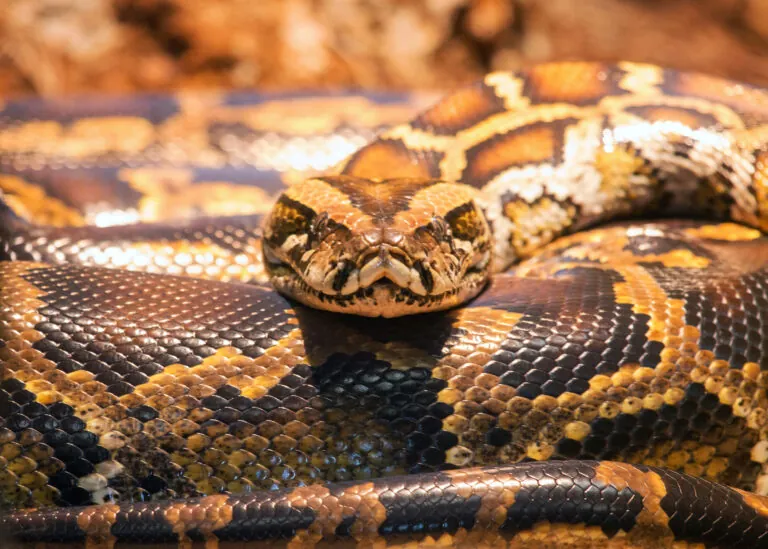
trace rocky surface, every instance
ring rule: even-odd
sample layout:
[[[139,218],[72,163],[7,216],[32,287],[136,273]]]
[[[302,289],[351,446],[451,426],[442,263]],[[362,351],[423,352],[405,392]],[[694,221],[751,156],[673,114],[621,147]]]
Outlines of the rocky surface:
[[[372,0],[80,0],[4,0],[0,12],[0,93],[52,95],[67,92],[155,90],[216,87],[273,89],[335,87],[394,88],[448,88],[493,69],[514,69],[529,63],[555,59],[626,59],[654,62],[768,84],[768,2],[761,0]]]

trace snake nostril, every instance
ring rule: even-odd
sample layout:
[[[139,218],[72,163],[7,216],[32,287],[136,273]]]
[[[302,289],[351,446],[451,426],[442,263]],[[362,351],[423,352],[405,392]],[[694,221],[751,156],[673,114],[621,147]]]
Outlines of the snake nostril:
[[[380,256],[381,252],[379,249],[374,249],[368,251],[361,256],[358,261],[358,265],[362,267],[366,265],[376,258]]]

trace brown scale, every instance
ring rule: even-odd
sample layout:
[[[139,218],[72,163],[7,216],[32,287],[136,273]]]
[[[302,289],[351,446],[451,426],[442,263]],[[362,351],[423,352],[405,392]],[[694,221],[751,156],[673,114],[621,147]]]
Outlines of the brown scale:
[[[486,182],[499,173],[511,167],[548,162],[558,162],[562,149],[562,128],[575,121],[566,119],[558,121],[558,124],[542,123],[532,125],[517,129],[471,148],[467,149],[466,154],[469,167],[462,173],[462,180],[481,182]]]
[[[621,79],[626,74],[619,68],[593,63],[569,63],[567,64],[551,64],[534,67],[526,77],[525,95],[531,97],[532,104],[551,103],[567,103],[577,105],[595,103],[606,96],[625,94],[629,93],[619,85]]]
[[[425,129],[448,135],[470,128],[475,124],[491,116],[504,112],[507,107],[504,101],[491,87],[484,83],[480,83],[473,86],[457,91],[448,102],[441,102],[427,112],[417,117],[413,123],[414,128]]]
[[[415,152],[403,143],[395,140],[380,140],[351,155],[344,163],[343,173],[356,177],[376,179],[383,173],[392,178],[416,178],[429,179],[439,177],[439,172],[433,167],[440,158],[440,154],[429,152]]]
[[[765,107],[766,101],[766,94],[765,90],[748,84],[738,83],[724,79],[703,74],[691,73],[679,73],[672,71],[668,71],[667,77],[671,90],[682,95],[690,94],[705,97],[711,101],[725,104],[731,106],[741,113],[750,114],[744,119],[748,127],[754,124],[759,117],[754,117],[754,114],[767,115],[768,111]]]

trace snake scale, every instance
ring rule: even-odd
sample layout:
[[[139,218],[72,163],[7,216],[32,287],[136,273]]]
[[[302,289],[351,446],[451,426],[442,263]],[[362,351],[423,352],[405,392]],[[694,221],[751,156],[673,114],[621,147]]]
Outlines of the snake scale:
[[[269,98],[245,94],[160,96],[113,99],[7,102],[0,114],[0,216],[0,532],[3,547],[206,547],[251,547],[768,548],[768,203],[768,92],[749,85],[642,64],[553,63],[514,73],[495,73],[424,108],[432,97],[396,95]]]

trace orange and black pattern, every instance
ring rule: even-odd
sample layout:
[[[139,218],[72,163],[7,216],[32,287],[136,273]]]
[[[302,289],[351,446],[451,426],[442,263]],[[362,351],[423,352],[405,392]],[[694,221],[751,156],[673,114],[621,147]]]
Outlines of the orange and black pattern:
[[[596,102],[635,97],[631,123],[668,121],[677,142],[672,155],[647,153],[660,139],[615,149],[599,170],[618,209],[601,209],[560,189],[555,169],[536,199],[531,188],[498,197],[496,226],[516,255],[532,257],[501,274],[471,303],[445,312],[388,319],[350,317],[300,306],[250,277],[189,270],[215,246],[231,258],[260,243],[256,213],[221,219],[195,217],[155,225],[48,228],[25,214],[21,192],[11,193],[0,239],[0,397],[0,534],[20,547],[207,547],[387,547],[760,548],[768,546],[768,447],[768,241],[764,235],[766,187],[761,160],[761,90],[644,66],[554,65],[519,75],[491,75],[483,84],[452,96],[406,126],[398,126],[354,155],[340,168],[366,177],[366,169],[407,166],[425,173],[388,173],[389,177],[442,176],[464,163],[464,180],[490,191],[554,165],[590,137],[568,125]],[[582,225],[618,215],[636,184],[649,190],[645,211],[709,213],[748,224],[683,221],[627,222],[575,233]],[[172,250],[151,268],[79,260],[84,250],[122,248],[151,242]],[[442,137],[478,138],[496,113],[541,105],[540,117],[455,152]],[[742,123],[736,155],[697,168],[697,161],[712,154],[695,139],[734,134]],[[689,102],[687,117],[670,105],[677,96]],[[693,202],[690,182],[705,190]],[[681,125],[702,131],[681,138]],[[689,210],[674,202],[691,199]]]
[[[298,547],[342,536],[360,514],[361,531],[415,540],[456,535],[456,547],[508,538],[523,547],[542,541],[542,523],[600,525],[560,536],[583,536],[582,547],[603,539],[625,540],[638,523],[637,536],[655,540],[626,547],[658,547],[662,539],[735,540],[721,545],[739,547],[734,533],[699,529],[706,521],[684,518],[706,488],[716,495],[701,513],[728,513],[728,524],[736,520],[747,547],[761,547],[766,500],[688,477],[619,465],[549,462],[541,467],[543,486],[534,490],[528,468],[509,468],[510,480],[478,470],[473,473],[507,495],[486,494],[482,482],[460,490],[468,502],[457,516],[452,469],[545,459],[607,459],[667,467],[741,488],[755,487],[764,459],[766,338],[762,337],[768,294],[764,237],[737,226],[641,224],[582,233],[514,271],[497,276],[489,289],[464,308],[426,318],[364,319],[299,308],[266,288],[117,270],[17,262],[2,262],[4,366],[3,397],[3,502],[16,508],[64,505],[62,510],[9,515],[4,524],[23,539],[94,539],[132,541],[171,539],[168,530],[219,539],[284,538]],[[350,497],[334,513],[332,501],[343,487],[315,483],[359,480],[365,490],[375,478],[448,469],[441,477],[408,477]],[[154,520],[170,505],[191,505],[207,493],[200,515],[177,507],[173,526]],[[242,503],[250,527],[227,527],[237,506],[226,493],[252,493]],[[476,506],[491,514],[481,537],[463,514]],[[571,466],[585,475],[583,497],[566,487]],[[280,488],[292,489],[308,503],[300,514]],[[660,525],[647,529],[640,517],[657,513],[662,500]],[[368,504],[379,510],[379,526],[371,530]],[[493,520],[506,527],[484,542]],[[595,237],[612,230],[611,249]],[[629,283],[639,295],[630,302],[624,298]],[[452,515],[443,521],[427,520],[432,512]],[[115,504],[147,502],[118,512]],[[663,340],[653,333],[662,323]],[[104,502],[108,507],[77,507]]]
[[[764,509],[749,502],[750,497],[733,489],[665,469],[612,462],[562,461],[546,463],[533,463],[415,475],[323,486],[313,485],[272,492],[265,491],[239,496],[215,496],[154,504],[139,503],[90,509],[85,516],[70,509],[52,510],[45,518],[58,524],[55,533],[47,530],[39,517],[19,517],[17,525],[22,540],[79,541],[89,534],[155,541],[182,538],[181,546],[192,546],[192,542],[216,539],[219,547],[229,547],[228,542],[282,540],[269,547],[403,547],[515,547],[598,546],[644,548],[662,547],[677,541],[675,547],[716,546],[708,542],[715,539],[720,547],[764,547],[768,520]],[[725,507],[731,512],[726,518],[722,511]],[[376,543],[386,538],[390,544]]]

